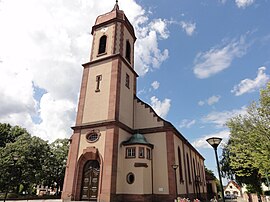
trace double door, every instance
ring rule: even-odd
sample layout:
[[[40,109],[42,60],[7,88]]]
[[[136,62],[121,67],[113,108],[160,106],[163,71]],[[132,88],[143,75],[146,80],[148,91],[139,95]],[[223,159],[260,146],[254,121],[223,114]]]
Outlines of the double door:
[[[99,178],[100,170],[100,166],[98,161],[94,160],[95,161],[89,161],[85,164],[83,172],[82,184],[81,199],[81,200],[86,201],[97,201],[98,193]]]

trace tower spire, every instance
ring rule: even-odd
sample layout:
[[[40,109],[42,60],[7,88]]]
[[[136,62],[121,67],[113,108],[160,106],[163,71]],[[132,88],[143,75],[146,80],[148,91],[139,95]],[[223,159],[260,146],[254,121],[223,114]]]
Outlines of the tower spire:
[[[119,10],[118,1],[119,0],[116,0],[115,6],[114,7],[112,11],[117,10]]]

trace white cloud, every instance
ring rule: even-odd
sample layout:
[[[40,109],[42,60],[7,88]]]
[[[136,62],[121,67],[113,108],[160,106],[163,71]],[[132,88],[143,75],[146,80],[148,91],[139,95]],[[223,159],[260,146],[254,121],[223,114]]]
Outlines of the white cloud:
[[[137,95],[141,95],[147,93],[147,89],[146,91],[145,88],[142,89],[137,92]]]
[[[169,32],[167,28],[167,26],[168,22],[165,20],[160,19],[157,19],[153,20],[150,24],[151,29],[157,31],[155,32],[159,33],[161,38],[166,39],[169,37]]]
[[[162,101],[161,101],[157,98],[154,96],[152,97],[151,98],[151,105],[157,114],[163,118],[167,118],[166,117],[169,111],[171,104],[170,105],[171,100],[166,98]]]
[[[199,101],[198,104],[200,106],[202,106],[206,103],[203,101]]]
[[[196,28],[196,23],[187,22],[183,21],[181,21],[180,24],[182,28],[186,33],[188,36],[192,36]]]
[[[0,122],[7,122],[24,127],[32,133],[51,141],[59,137],[69,137],[72,132],[70,128],[74,123],[77,101],[81,79],[82,69],[81,64],[89,61],[90,46],[92,38],[89,32],[97,16],[111,10],[115,2],[103,0],[98,1],[78,0],[52,1],[42,0],[38,1],[32,0],[1,0],[0,19],[1,28],[0,37],[0,107]],[[157,19],[150,21],[145,14],[145,10],[133,0],[119,1],[120,9],[124,10],[130,21],[135,27],[137,39],[136,44],[136,69],[141,76],[154,68],[158,68],[162,62],[168,58],[168,50],[160,50],[158,44],[159,40],[168,38],[169,34],[166,20]],[[39,90],[44,89],[45,93]]]
[[[242,80],[239,84],[235,85],[231,91],[233,93],[237,96],[239,96],[243,94],[255,91],[261,88],[266,85],[266,83],[270,80],[270,76],[265,73],[266,69],[266,67],[260,67],[258,70],[257,77],[253,80],[247,78],[247,79]]]
[[[196,120],[191,120],[186,119],[182,120],[179,126],[179,128],[189,128],[196,123]]]
[[[47,93],[42,96],[40,103],[40,117],[42,121],[40,124],[36,124],[34,127],[34,134],[44,139],[50,139],[53,137],[54,139],[61,138],[65,138],[67,134],[66,132],[66,128],[67,124],[70,128],[74,123],[75,115],[75,104],[72,102],[66,99],[59,99],[55,100],[50,93]]]
[[[218,102],[219,102],[219,101],[221,97],[222,96],[217,95],[219,96],[214,95],[210,97],[206,100],[204,101],[202,101],[202,100],[197,103],[199,104],[197,105],[202,106],[206,103],[210,106]]]
[[[218,137],[223,139],[221,144],[227,142],[227,141],[229,137],[230,133],[228,130],[224,130],[219,132],[206,135],[205,135],[201,138],[196,139],[195,141],[191,143],[194,147],[198,149],[201,148],[211,148],[211,147],[206,140],[209,138],[214,137]]]
[[[224,127],[226,122],[231,118],[237,115],[242,114],[242,115],[246,113],[246,107],[244,106],[240,109],[236,109],[229,111],[216,112],[216,111],[210,113],[202,118],[202,120],[204,123],[208,123],[216,125],[216,127]]]
[[[137,28],[136,31],[137,29],[136,35],[138,39],[136,42],[135,46],[135,68],[138,74],[141,76],[145,75],[149,70],[153,70],[155,68],[159,68],[159,67],[169,56],[169,51],[166,49],[162,51],[158,48],[158,43],[159,39],[165,39],[168,37],[167,22],[164,20],[159,19],[154,21],[147,24],[148,20],[147,17],[143,22],[139,23],[135,28]]]
[[[242,57],[246,52],[247,46],[245,43],[244,37],[241,37],[239,41],[234,40],[226,44],[221,47],[214,47],[210,49],[210,50],[206,52],[202,52],[198,53],[194,61],[194,66],[193,71],[196,77],[202,79],[204,79],[214,75],[220,72],[229,67],[233,59],[237,57]]]
[[[154,90],[157,90],[159,88],[160,84],[158,81],[154,81],[151,85]]]
[[[210,97],[209,97],[207,101],[208,105],[212,105],[218,102],[220,98],[220,96],[216,96],[214,95]]]
[[[235,2],[238,8],[245,8],[251,5],[256,1],[254,0],[235,0]],[[227,1],[228,0],[220,0],[221,3],[225,4]]]
[[[254,3],[254,0],[235,0],[236,5],[240,8],[244,8],[248,6],[249,6]]]

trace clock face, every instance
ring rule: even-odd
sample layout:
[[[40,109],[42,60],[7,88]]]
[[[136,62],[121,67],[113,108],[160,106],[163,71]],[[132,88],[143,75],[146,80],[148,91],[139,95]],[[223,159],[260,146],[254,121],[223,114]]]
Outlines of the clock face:
[[[108,29],[108,27],[103,27],[102,29],[101,27],[101,32],[105,33]]]

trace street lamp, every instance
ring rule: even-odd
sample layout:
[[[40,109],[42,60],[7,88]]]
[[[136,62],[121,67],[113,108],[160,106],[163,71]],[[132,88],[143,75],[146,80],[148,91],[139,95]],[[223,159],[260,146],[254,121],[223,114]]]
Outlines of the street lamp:
[[[175,175],[175,181],[176,195],[176,200],[178,196],[177,184],[177,180],[176,171],[179,166],[177,164],[173,164],[172,167],[174,169]]]
[[[217,148],[222,140],[222,138],[214,137],[210,138],[209,137],[206,141],[214,148],[216,160],[218,171],[219,177],[221,188],[222,198],[223,202],[225,202],[224,192],[223,188],[221,175],[220,173],[220,169],[217,153]]]

